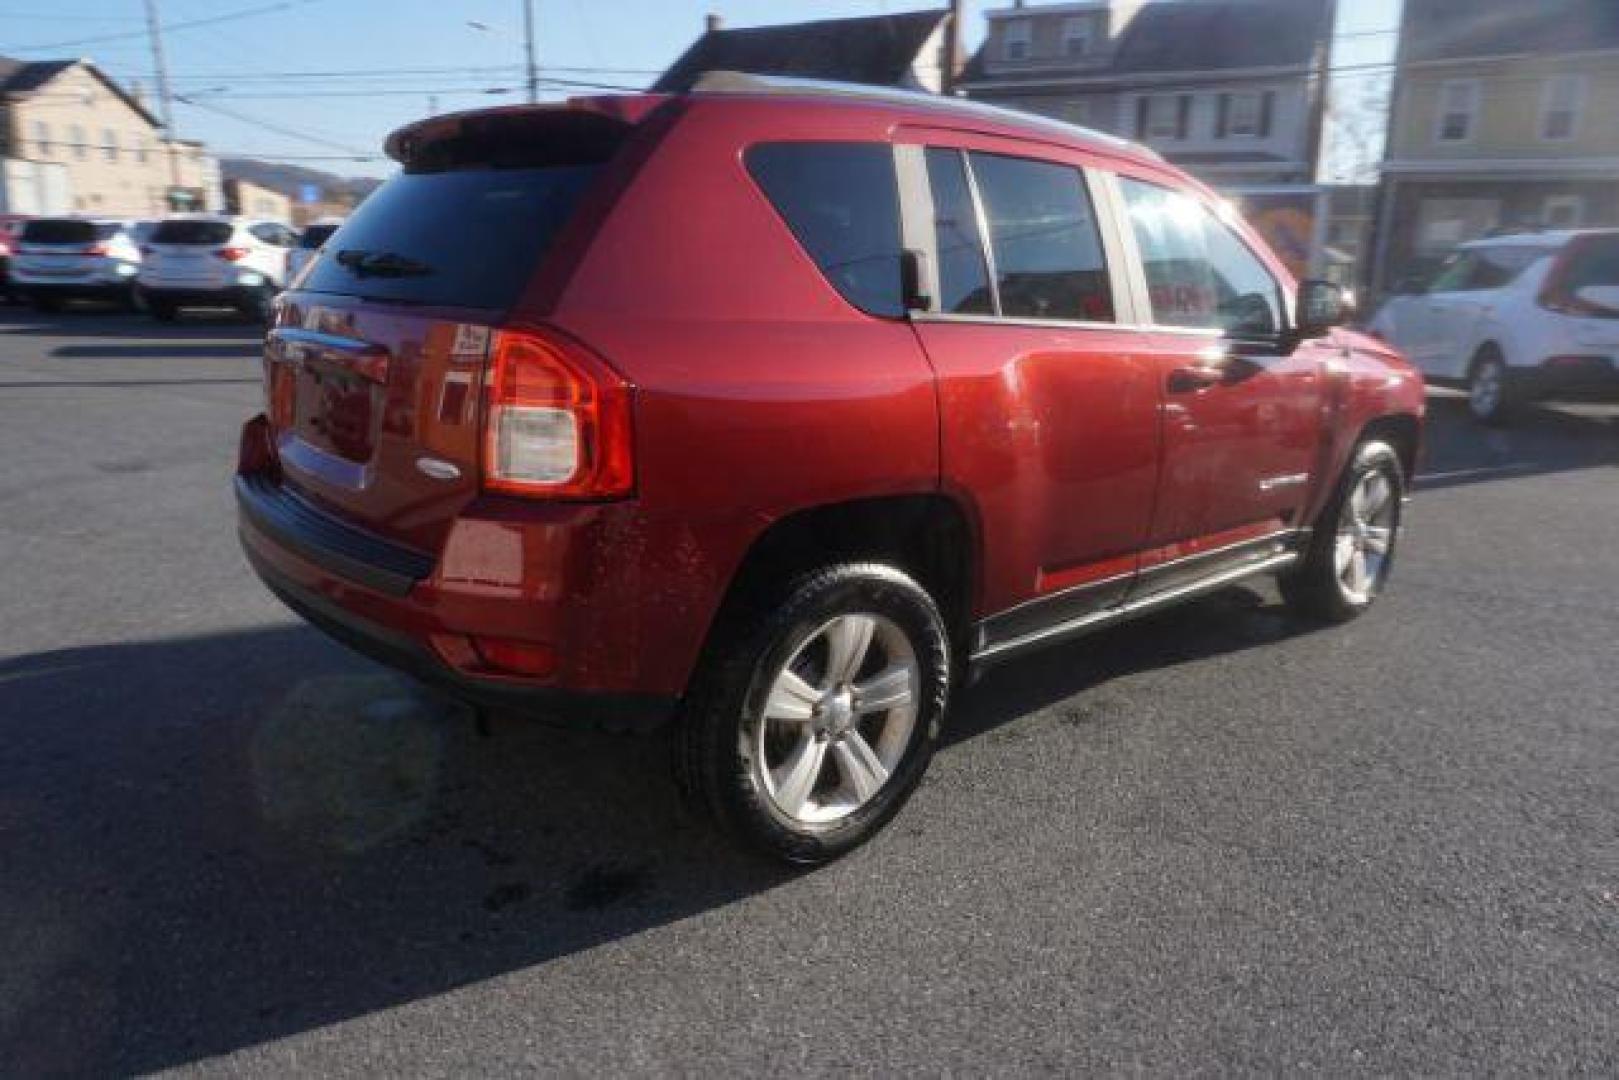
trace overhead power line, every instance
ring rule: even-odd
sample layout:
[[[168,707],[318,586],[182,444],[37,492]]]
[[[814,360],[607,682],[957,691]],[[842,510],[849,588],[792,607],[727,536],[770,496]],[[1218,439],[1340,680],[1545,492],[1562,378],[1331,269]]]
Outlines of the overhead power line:
[[[365,151],[358,150],[337,141],[280,125],[205,101],[199,101],[183,95],[175,95],[175,100],[192,107],[215,113],[283,136],[342,151],[351,155],[365,155]]]
[[[317,0],[281,0],[279,2],[206,17],[167,24],[159,28],[164,32],[184,30],[285,10]],[[149,31],[143,29],[52,42],[7,46],[7,52],[37,52],[146,37]]]

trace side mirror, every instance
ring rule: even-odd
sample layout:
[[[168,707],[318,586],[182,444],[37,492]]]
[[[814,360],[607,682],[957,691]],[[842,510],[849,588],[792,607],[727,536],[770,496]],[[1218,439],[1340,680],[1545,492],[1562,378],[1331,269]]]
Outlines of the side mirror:
[[[1348,290],[1332,282],[1321,280],[1307,280],[1299,284],[1297,303],[1297,334],[1302,338],[1319,337],[1333,327],[1345,324],[1354,312],[1354,297]]]

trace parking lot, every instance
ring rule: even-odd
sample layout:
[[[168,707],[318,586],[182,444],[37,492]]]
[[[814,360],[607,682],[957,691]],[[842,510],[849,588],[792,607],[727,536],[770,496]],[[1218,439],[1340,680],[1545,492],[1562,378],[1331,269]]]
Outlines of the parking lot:
[[[136,316],[87,311],[45,316],[0,310],[0,1032],[0,1071],[98,1073],[183,1068],[247,1073],[783,1070],[1526,1073],[1619,1070],[1619,408],[1538,409],[1502,432],[1473,426],[1458,399],[1433,399],[1427,458],[1390,593],[1366,619],[1327,630],[1291,623],[1270,588],[1244,587],[996,671],[967,693],[928,780],[894,826],[849,859],[799,876],[736,855],[678,806],[661,737],[591,737],[499,717],[484,738],[465,713],[308,630],[256,583],[237,549],[229,487],[238,426],[260,401],[256,329],[225,317],[162,326]]]

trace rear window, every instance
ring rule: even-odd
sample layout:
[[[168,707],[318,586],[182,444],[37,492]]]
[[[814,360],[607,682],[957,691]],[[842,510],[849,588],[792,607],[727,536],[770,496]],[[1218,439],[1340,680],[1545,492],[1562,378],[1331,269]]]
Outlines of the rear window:
[[[305,229],[300,238],[299,246],[304,249],[318,249],[335,232],[338,226],[334,224],[314,225]]]
[[[778,143],[755,145],[745,154],[748,170],[802,246],[828,280],[851,304],[870,314],[889,316],[903,315],[900,220],[893,150],[884,143]]]
[[[98,238],[97,226],[94,222],[72,219],[37,219],[28,222],[24,227],[21,239],[23,243],[52,244],[89,244]]]
[[[514,303],[601,166],[594,164],[518,168],[487,168],[398,174],[371,195],[325,245],[327,253],[303,281],[302,289],[401,302],[505,309]]]
[[[155,244],[184,245],[220,245],[229,241],[234,231],[233,225],[227,222],[188,220],[171,220],[159,223],[153,233],[150,241]]]

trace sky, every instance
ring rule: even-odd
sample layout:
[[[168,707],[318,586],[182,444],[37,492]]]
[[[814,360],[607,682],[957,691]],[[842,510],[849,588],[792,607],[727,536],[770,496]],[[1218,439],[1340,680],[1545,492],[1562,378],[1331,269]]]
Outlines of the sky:
[[[157,0],[174,93],[187,100],[176,104],[175,123],[181,137],[204,140],[218,156],[254,156],[294,161],[346,175],[384,175],[390,170],[378,147],[391,129],[429,113],[523,100],[522,0]],[[944,4],[913,0],[535,0],[538,62],[542,77],[639,88],[680,54],[702,32],[704,13],[717,11],[731,27],[902,11]],[[29,60],[86,56],[127,86],[135,83],[155,102],[155,82],[143,0],[0,0],[0,54]],[[1363,65],[1387,60],[1400,0],[1340,0],[1338,64]],[[983,10],[1009,5],[1003,0],[968,0],[966,44],[972,50],[983,37]],[[542,90],[543,99],[589,90],[559,84]],[[1384,76],[1374,69],[1345,72],[1361,82]]]

